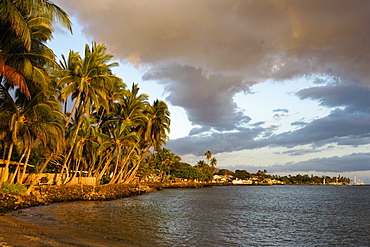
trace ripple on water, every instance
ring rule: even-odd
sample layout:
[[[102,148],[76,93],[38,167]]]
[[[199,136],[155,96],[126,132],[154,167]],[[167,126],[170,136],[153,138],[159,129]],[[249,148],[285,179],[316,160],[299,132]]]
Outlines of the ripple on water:
[[[366,207],[370,204],[370,187],[336,186],[270,186],[266,187],[228,186],[197,189],[169,189],[157,192],[148,193],[141,196],[106,202],[78,202],[55,204],[42,207],[27,209],[29,217],[36,217],[100,234],[112,239],[116,238],[134,242],[143,246],[367,246],[370,241],[370,216]]]

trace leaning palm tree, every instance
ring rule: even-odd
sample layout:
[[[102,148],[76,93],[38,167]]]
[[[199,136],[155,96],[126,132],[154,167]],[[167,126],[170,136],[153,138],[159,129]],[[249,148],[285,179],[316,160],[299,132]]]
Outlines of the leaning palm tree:
[[[88,45],[85,46],[85,56],[83,59],[78,53],[70,52],[68,62],[65,58],[61,65],[64,69],[58,73],[59,77],[58,85],[63,88],[60,91],[60,96],[62,99],[66,99],[71,96],[74,103],[69,117],[66,124],[67,126],[73,117],[78,118],[81,114],[85,114],[89,117],[102,106],[105,108],[109,108],[107,96],[116,83],[122,83],[122,79],[112,74],[111,68],[118,65],[117,63],[108,63],[114,57],[106,53],[106,49],[105,44],[97,45],[94,41],[92,47]]]
[[[170,130],[170,119],[169,117],[170,113],[167,105],[164,101],[155,100],[152,106],[148,104],[144,112],[147,119],[146,123],[138,128],[138,132],[141,136],[139,153],[140,157],[138,161],[133,167],[130,174],[127,177],[125,182],[131,182],[135,177],[139,168],[140,164],[145,157],[151,147],[155,150],[160,150],[161,147],[166,144],[166,142],[168,139],[168,134]]]
[[[214,158],[210,159],[210,164],[212,168],[213,170],[217,164],[217,159],[213,157]]]
[[[111,180],[110,179],[110,183],[122,182],[129,171],[129,163],[137,159],[136,156],[137,145],[139,141],[139,137],[136,132],[131,132],[131,126],[132,126],[130,121],[123,121],[119,120],[119,122],[113,121],[111,128],[111,138],[108,142],[108,145],[110,145],[110,149],[115,158],[115,162]],[[105,123],[109,125],[109,122]]]
[[[71,97],[74,102],[71,112],[66,122],[67,131],[72,129],[74,134],[70,135],[68,151],[65,156],[65,160],[62,167],[62,171],[66,170],[72,160],[72,155],[84,117],[92,117],[100,108],[109,109],[107,97],[110,93],[110,90],[118,84],[124,85],[120,78],[112,74],[111,68],[118,63],[109,63],[113,56],[106,53],[106,49],[105,45],[98,45],[94,42],[91,48],[88,44],[85,47],[85,55],[83,59],[78,53],[70,52],[68,59],[63,58],[61,65],[63,70],[55,72],[55,76],[58,80],[58,85],[60,88],[60,98],[65,99]],[[74,125],[69,125],[73,119]]]
[[[8,132],[4,135],[8,140],[8,145],[9,145],[5,170],[8,170],[12,156],[14,146],[19,156],[20,155],[27,155],[25,164],[27,164],[31,150],[36,144],[41,145],[45,148],[49,146],[53,145],[63,139],[64,128],[62,126],[62,122],[64,118],[59,109],[60,105],[56,101],[52,95],[48,94],[48,91],[41,92],[33,97],[31,101],[26,104],[18,105],[7,91],[2,85],[0,88],[0,105],[2,109],[0,113],[0,133]],[[4,181],[7,179],[5,176],[0,180]]]

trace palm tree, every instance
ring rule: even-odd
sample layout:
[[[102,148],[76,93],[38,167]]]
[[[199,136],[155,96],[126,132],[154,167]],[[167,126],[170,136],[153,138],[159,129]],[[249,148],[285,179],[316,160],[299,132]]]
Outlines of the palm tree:
[[[2,109],[0,113],[0,132],[8,141],[8,152],[6,166],[6,170],[8,170],[14,147],[16,148],[18,155],[26,156],[26,162],[27,164],[32,148],[36,145],[41,145],[45,149],[59,145],[63,137],[64,130],[62,124],[63,116],[60,111],[60,106],[48,91],[41,92],[34,97],[28,104],[23,104],[22,106],[18,106],[17,104],[6,90],[1,85],[0,90],[0,105]],[[3,181],[7,179],[4,175]]]
[[[166,144],[168,138],[168,134],[170,130],[170,121],[168,108],[165,102],[157,100],[151,105],[147,105],[143,113],[146,117],[145,125],[142,125],[137,128],[137,130],[141,137],[140,143],[140,147],[139,152],[140,158],[136,164],[133,168],[131,174],[127,178],[125,182],[127,183],[132,181],[136,175],[139,168],[140,164],[145,157],[150,148],[154,147],[154,150],[160,150],[161,146]]]
[[[52,51],[46,47],[45,42],[51,39],[52,35],[52,23],[57,22],[71,30],[71,23],[66,13],[56,5],[46,0],[26,0],[22,1],[8,0],[2,0],[0,3],[0,81],[2,84],[3,80],[11,86],[17,86],[21,93],[23,93],[27,98],[31,98],[30,83],[37,82],[34,86],[38,83],[45,83],[47,75],[43,72],[43,67],[47,62],[49,65],[54,63],[54,55]]]
[[[213,169],[214,169],[217,164],[217,159],[213,157],[214,158],[210,159],[210,164]]]
[[[126,121],[118,120],[111,120],[104,123],[104,128],[110,132],[107,136],[106,141],[101,144],[101,149],[109,150],[110,156],[109,162],[106,162],[106,164],[100,172],[98,176],[99,181],[106,172],[109,167],[111,160],[115,159],[112,177],[110,183],[114,183],[122,180],[125,175],[125,171],[127,172],[128,167],[128,163],[135,153],[139,139],[139,137],[136,132],[131,132],[131,122],[127,120]]]
[[[9,36],[9,33],[12,32],[21,40],[25,48],[29,51],[31,50],[32,43],[31,32],[28,21],[30,17],[41,17],[45,20],[51,21],[52,23],[57,22],[68,29],[72,32],[72,25],[69,19],[67,14],[59,7],[50,1],[46,0],[25,0],[21,1],[11,0],[2,0],[0,3],[0,26],[7,26],[9,30],[0,38],[3,39],[5,35]]]
[[[75,145],[82,122],[83,116],[90,117],[102,107],[106,109],[109,109],[107,98],[110,90],[120,84],[124,85],[119,77],[112,74],[111,69],[112,67],[117,65],[117,63],[108,63],[114,57],[106,53],[106,49],[105,45],[98,45],[94,42],[91,48],[87,44],[85,47],[85,57],[82,59],[78,53],[70,52],[68,60],[67,61],[64,57],[61,63],[62,71],[58,71],[54,74],[58,80],[58,86],[61,87],[60,93],[61,99],[66,99],[71,96],[73,100],[75,100],[69,117],[66,123],[67,128],[74,116],[75,127],[69,126],[74,128],[74,133],[71,137],[69,150],[66,155],[62,170],[66,170],[71,159],[71,155]]]
[[[208,165],[211,158],[212,158],[212,154],[211,151],[206,151],[205,155],[207,160],[208,160]]]
[[[142,137],[143,133],[145,133],[145,127],[148,120],[147,115],[144,114],[145,110],[149,104],[147,100],[148,95],[144,94],[139,94],[139,88],[137,84],[133,84],[131,90],[126,90],[120,93],[112,109],[112,111],[107,114],[106,117],[102,123],[102,127],[103,133],[109,134],[109,136],[117,136],[109,133],[113,126],[120,126],[123,124],[129,124],[126,129],[125,135],[135,135],[135,143],[130,144],[130,148],[125,147],[124,150],[126,159],[124,161],[125,166],[121,167],[121,171],[114,173],[119,175],[118,179],[113,179],[110,181],[127,182],[136,175],[137,169],[141,160],[136,158],[130,160],[130,165],[127,158],[133,155],[134,158],[136,155],[141,153],[142,148],[141,147],[143,142]],[[123,167],[127,170],[122,170]],[[111,128],[107,128],[108,125]],[[138,147],[139,140],[140,142]]]
[[[148,116],[148,123],[147,128],[145,134],[145,140],[150,140],[152,145],[154,149],[158,149],[165,144],[168,139],[168,134],[170,131],[170,117],[169,119],[170,113],[167,105],[164,101],[155,100],[152,106],[147,107],[150,108],[146,112]]]
[[[118,65],[117,63],[108,63],[114,56],[107,54],[105,44],[97,45],[94,41],[90,50],[89,44],[85,46],[85,56],[82,60],[78,53],[70,52],[68,62],[64,59],[60,66],[64,68],[59,74],[59,80],[58,85],[63,88],[60,90],[61,98],[66,99],[71,96],[74,102],[70,116],[67,121],[66,127],[70,122],[73,115],[76,119],[83,114],[86,114],[89,118],[94,111],[98,110],[101,105],[106,109],[110,108],[107,102],[107,96],[110,90],[118,83],[122,83],[122,79],[112,74],[111,68]]]

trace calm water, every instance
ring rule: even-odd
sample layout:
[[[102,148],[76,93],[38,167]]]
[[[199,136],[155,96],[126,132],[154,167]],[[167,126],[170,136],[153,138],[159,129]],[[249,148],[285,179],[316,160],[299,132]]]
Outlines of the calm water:
[[[77,202],[56,204],[22,210],[27,217],[46,220],[92,232],[107,239],[116,241],[117,246],[125,246],[125,242],[141,246],[370,246],[370,186],[261,186],[257,187],[239,186],[226,186],[197,189],[169,189],[161,191],[148,193],[140,196],[107,202]]]

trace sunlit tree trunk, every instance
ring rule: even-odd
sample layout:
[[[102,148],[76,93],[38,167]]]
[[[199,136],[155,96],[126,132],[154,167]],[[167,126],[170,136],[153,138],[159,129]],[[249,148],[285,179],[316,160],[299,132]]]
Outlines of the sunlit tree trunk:
[[[23,184],[24,179],[28,164],[29,159],[31,152],[31,148],[29,148],[27,152],[25,163],[25,165],[24,165],[22,174],[20,178],[17,182],[19,184]]]
[[[5,183],[8,179],[9,175],[9,169],[10,161],[12,154],[14,144],[12,142],[9,147],[9,149],[7,159],[5,163],[5,167],[3,171],[2,176],[0,178],[0,186],[4,181]]]
[[[22,161],[25,155],[25,154],[24,152],[18,162],[17,166],[14,172],[12,177],[10,178],[8,182],[11,184],[13,184],[18,173],[20,173],[20,164]]]

